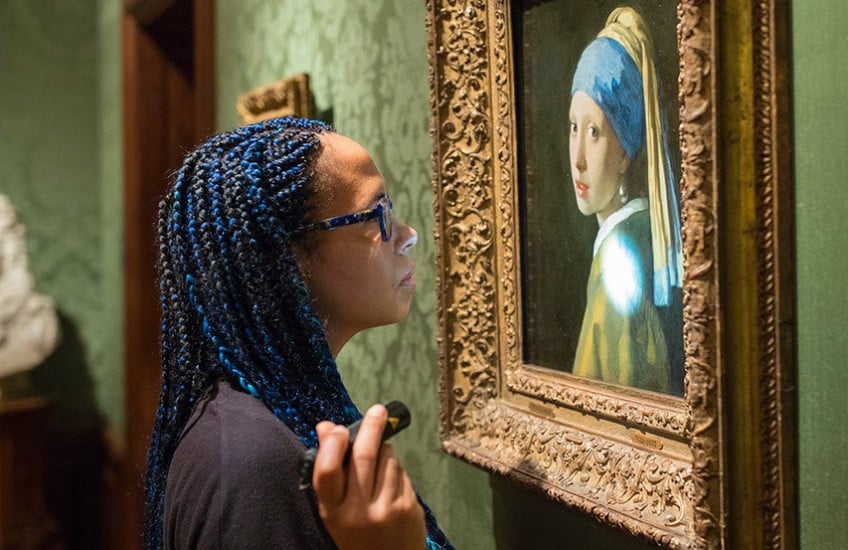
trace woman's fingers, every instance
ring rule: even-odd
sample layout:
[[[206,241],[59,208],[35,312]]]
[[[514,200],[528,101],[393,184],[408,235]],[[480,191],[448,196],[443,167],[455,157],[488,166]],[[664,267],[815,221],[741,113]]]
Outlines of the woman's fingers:
[[[389,445],[381,443],[388,412],[381,404],[369,409],[362,420],[351,451],[349,464],[345,465],[345,457],[348,447],[349,436],[346,428],[327,422],[315,426],[320,445],[316,459],[313,483],[318,501],[320,514],[326,528],[340,549],[361,549],[378,550],[419,549],[424,547],[426,534],[424,514],[408,476]]]
[[[329,421],[323,421],[316,425],[315,429],[318,436],[319,442],[337,425]]]
[[[392,505],[393,501],[401,495],[403,485],[402,484],[403,470],[394,454],[393,448],[387,444],[383,444],[378,465],[375,474],[375,483],[373,497],[373,501],[378,503],[387,509]]]
[[[405,470],[403,470],[399,483],[400,498],[413,501],[418,505],[417,493],[416,493],[411,481]]]
[[[343,465],[344,457],[348,447],[349,435],[347,428],[335,425],[330,422],[321,422],[315,427],[319,440],[319,447],[315,462],[313,473],[313,486],[320,506],[326,509],[334,509],[343,504],[346,496],[346,476]]]
[[[370,501],[374,493],[375,476],[382,443],[382,437],[387,417],[387,409],[382,405],[373,405],[366,413],[361,422],[360,427],[352,448],[347,490],[349,494],[360,496],[363,500]]]

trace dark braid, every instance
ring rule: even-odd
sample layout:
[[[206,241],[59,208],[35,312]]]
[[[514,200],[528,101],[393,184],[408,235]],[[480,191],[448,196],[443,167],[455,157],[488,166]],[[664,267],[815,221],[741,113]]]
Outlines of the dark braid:
[[[148,455],[146,490],[145,547],[150,550],[162,549],[165,487],[170,463],[182,432],[196,403],[216,382],[224,380],[259,399],[309,447],[318,444],[314,425],[325,418],[344,425],[362,417],[343,385],[291,247],[293,231],[309,221],[315,194],[314,165],[321,147],[319,134],[334,130],[320,122],[288,117],[247,125],[211,138],[187,156],[170,191],[161,202],[158,223],[161,315],[162,389]],[[425,506],[430,534],[428,542],[449,545]]]

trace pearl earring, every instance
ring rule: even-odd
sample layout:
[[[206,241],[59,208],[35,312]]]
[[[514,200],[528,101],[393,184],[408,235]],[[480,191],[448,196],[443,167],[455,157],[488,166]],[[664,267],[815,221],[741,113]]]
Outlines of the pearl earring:
[[[621,184],[619,188],[619,195],[621,203],[624,204],[627,202],[628,198],[628,194],[624,184]]]

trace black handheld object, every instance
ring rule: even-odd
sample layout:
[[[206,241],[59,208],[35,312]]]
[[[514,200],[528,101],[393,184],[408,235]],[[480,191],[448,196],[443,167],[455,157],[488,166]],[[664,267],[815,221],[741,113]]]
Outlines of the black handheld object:
[[[398,401],[391,401],[385,405],[388,415],[383,433],[380,442],[384,442],[410,424],[411,418],[410,412],[404,404]],[[318,449],[313,447],[305,451],[300,461],[299,468],[300,482],[299,489],[310,488],[315,460]],[[350,435],[348,448],[345,456],[344,463],[348,462],[353,444],[361,423],[361,419],[348,426]]]

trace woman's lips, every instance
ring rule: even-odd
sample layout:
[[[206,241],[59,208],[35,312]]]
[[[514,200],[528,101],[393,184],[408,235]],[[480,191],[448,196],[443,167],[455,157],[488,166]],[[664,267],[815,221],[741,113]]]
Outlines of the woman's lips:
[[[577,180],[575,183],[575,188],[577,193],[579,197],[584,198],[588,198],[588,191],[589,187],[581,181]]]
[[[415,268],[413,267],[404,278],[400,281],[400,286],[406,288],[415,288],[416,284],[415,275]]]

